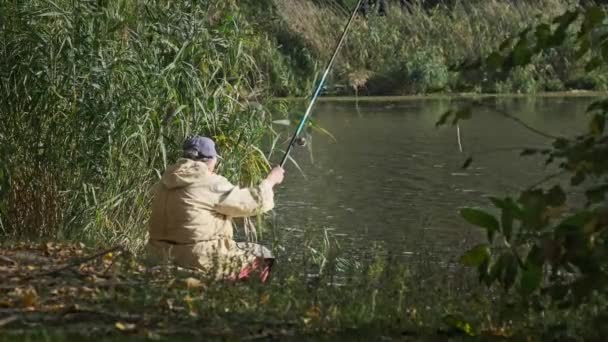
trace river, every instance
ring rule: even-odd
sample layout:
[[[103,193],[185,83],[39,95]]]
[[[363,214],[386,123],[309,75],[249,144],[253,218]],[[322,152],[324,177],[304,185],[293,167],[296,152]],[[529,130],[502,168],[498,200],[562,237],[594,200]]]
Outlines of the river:
[[[585,108],[595,99],[588,97],[530,97],[525,98],[488,98],[483,100],[484,106],[474,107],[472,119],[460,124],[463,153],[459,151],[456,129],[452,127],[435,128],[435,123],[444,112],[464,101],[445,99],[393,99],[386,101],[324,101],[315,106],[313,117],[317,124],[331,132],[337,141],[314,130],[308,137],[309,143],[306,147],[295,147],[292,154],[304,173],[288,163],[286,180],[277,190],[276,226],[282,229],[289,244],[297,245],[306,232],[320,235],[326,230],[346,251],[365,248],[376,242],[397,253],[405,255],[425,251],[440,255],[459,253],[465,245],[481,238],[480,232],[467,224],[458,215],[458,208],[465,206],[489,206],[488,195],[517,194],[519,190],[534,183],[549,172],[540,157],[520,157],[514,147],[546,147],[552,142],[493,110],[497,109],[511,114],[533,127],[553,135],[571,135],[586,128]],[[472,153],[474,160],[469,169],[462,169],[462,164]]]

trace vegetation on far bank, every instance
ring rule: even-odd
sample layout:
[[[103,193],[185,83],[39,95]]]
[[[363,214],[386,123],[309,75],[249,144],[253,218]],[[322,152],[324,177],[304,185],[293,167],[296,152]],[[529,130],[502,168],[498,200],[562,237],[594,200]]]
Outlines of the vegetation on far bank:
[[[438,92],[507,93],[533,93],[579,89],[603,91],[608,89],[608,75],[605,67],[587,73],[584,69],[584,62],[577,59],[573,36],[564,44],[536,55],[532,63],[510,70],[508,77],[496,79],[489,73],[474,75],[463,74],[459,69],[460,65],[486,56],[508,37],[519,33],[531,25],[548,22],[557,15],[579,6],[579,2],[564,0],[514,1],[485,0],[481,1],[440,1],[431,7],[422,1],[413,1],[404,9],[393,6],[385,17],[374,13],[358,19],[353,26],[345,46],[341,53],[326,92],[341,95],[405,95]],[[348,15],[345,9],[355,1],[338,8],[332,1],[300,1],[274,0],[273,13],[267,5],[266,12],[274,19],[259,26],[276,44],[287,65],[280,69],[287,72],[280,83],[272,82],[270,86],[273,94],[280,96],[309,95],[311,78],[330,56]],[[260,22],[253,16],[251,22]]]

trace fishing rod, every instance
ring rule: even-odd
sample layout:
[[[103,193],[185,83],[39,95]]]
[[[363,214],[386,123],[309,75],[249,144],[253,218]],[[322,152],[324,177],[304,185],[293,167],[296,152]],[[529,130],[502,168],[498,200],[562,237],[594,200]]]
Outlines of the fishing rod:
[[[333,55],[329,61],[322,77],[314,93],[302,119],[293,135],[282,159],[280,166],[283,167],[296,140],[303,129],[315,103],[321,92],[323,86],[334,62],[346,37],[351,24],[356,16],[358,10],[363,0],[358,0],[357,4],[352,12],[351,16],[344,29],[340,39],[335,47]]]

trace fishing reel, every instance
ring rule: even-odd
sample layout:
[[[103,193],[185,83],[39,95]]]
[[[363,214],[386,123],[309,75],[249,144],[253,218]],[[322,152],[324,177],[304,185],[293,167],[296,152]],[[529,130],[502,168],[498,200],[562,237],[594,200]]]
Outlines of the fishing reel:
[[[307,145],[307,139],[304,137],[297,137],[294,143],[301,147],[303,147]]]

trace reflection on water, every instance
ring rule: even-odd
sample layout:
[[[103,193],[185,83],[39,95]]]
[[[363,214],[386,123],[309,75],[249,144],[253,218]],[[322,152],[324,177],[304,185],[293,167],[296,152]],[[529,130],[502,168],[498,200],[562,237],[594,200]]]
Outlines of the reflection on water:
[[[488,203],[484,196],[513,193],[541,178],[543,160],[519,157],[512,147],[546,146],[549,141],[491,110],[495,107],[507,111],[534,127],[554,135],[572,134],[585,128],[584,110],[593,98],[527,98],[522,99],[485,99],[488,106],[474,109],[474,118],[461,124],[464,154],[459,153],[455,129],[450,127],[435,129],[435,123],[441,114],[458,102],[438,99],[359,103],[358,108],[354,102],[321,102],[312,114],[319,125],[329,130],[336,138],[336,143],[326,136],[313,132],[307,148],[295,147],[292,154],[305,172],[305,177],[288,163],[288,176],[277,192],[277,219],[279,227],[297,232],[330,228],[345,248],[358,248],[372,241],[382,241],[393,250],[405,253],[422,249],[440,253],[448,253],[466,238],[479,235],[456,215],[460,206],[484,206]],[[465,171],[460,167],[469,154],[473,154],[474,164]],[[298,245],[299,233],[286,237]]]

